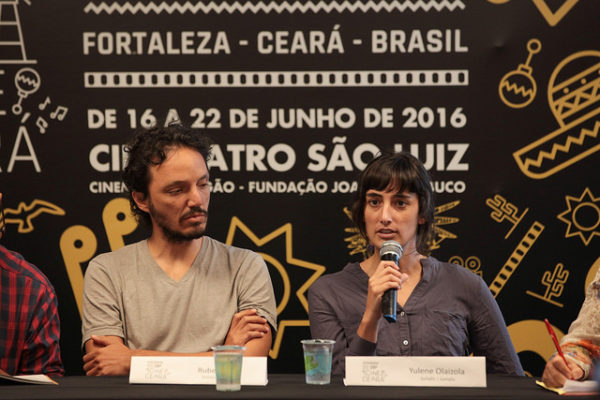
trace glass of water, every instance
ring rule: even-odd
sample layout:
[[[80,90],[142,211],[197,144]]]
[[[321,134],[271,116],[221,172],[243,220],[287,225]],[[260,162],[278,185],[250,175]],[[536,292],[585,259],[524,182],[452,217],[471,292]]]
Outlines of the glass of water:
[[[306,384],[314,384],[321,385],[330,383],[332,362],[333,345],[335,344],[335,340],[317,339],[312,339],[308,340],[300,340],[303,346]]]
[[[220,345],[212,347],[215,365],[216,385],[216,389],[219,391],[239,391],[241,388],[241,374],[243,359],[243,354],[246,348],[242,346],[224,345]]]

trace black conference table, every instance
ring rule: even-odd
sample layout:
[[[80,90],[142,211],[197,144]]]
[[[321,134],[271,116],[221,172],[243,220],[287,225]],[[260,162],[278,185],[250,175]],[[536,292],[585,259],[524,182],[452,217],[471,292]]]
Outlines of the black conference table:
[[[325,399],[330,400],[341,399],[345,400],[356,399],[517,399],[558,399],[557,394],[538,387],[532,378],[497,375],[487,375],[487,388],[437,388],[415,387],[344,387],[341,377],[334,377],[331,384],[322,386],[308,385],[304,383],[304,374],[270,374],[268,386],[244,386],[240,392],[217,392],[213,385],[129,385],[127,377],[96,377],[72,376],[56,379],[59,385],[0,384],[0,399],[79,399],[84,400],[101,399],[105,400],[126,399],[224,399],[228,398],[241,399],[309,399],[314,400]],[[587,398],[600,398],[600,396],[587,396]]]

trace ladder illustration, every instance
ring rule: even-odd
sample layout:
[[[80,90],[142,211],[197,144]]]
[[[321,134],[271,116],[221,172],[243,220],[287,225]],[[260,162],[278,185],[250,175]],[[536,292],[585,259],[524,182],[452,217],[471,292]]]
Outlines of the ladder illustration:
[[[27,59],[24,41],[17,7],[19,0],[0,0],[0,64],[36,64],[36,60]],[[24,0],[29,6],[30,0]]]

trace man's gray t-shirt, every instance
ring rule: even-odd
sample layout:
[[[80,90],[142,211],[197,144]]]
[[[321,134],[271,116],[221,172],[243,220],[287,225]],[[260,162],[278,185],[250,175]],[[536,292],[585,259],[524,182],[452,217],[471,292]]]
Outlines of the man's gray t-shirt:
[[[175,281],[165,274],[149,253],[147,240],[126,246],[113,252],[100,255],[91,260],[85,274],[82,325],[82,346],[93,335],[108,335],[121,337],[129,348],[188,353],[209,351],[212,346],[224,343],[233,315],[242,310],[253,308],[275,328],[276,324],[276,307],[273,290],[268,270],[262,258],[254,252],[226,245],[204,235],[199,253],[191,268],[181,280]]]

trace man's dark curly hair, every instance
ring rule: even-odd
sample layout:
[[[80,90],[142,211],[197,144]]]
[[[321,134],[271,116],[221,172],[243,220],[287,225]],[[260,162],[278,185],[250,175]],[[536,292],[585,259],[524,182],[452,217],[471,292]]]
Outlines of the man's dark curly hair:
[[[207,163],[210,158],[212,142],[209,138],[200,132],[189,128],[177,123],[171,123],[167,126],[157,125],[149,129],[137,130],[124,149],[128,154],[128,161],[122,175],[123,180],[129,191],[128,195],[132,212],[137,218],[151,226],[151,220],[149,214],[139,209],[133,198],[132,192],[141,192],[144,196],[148,196],[149,174],[149,167],[162,164],[166,158],[167,154],[172,148],[187,147],[198,151]]]
[[[418,196],[419,210],[419,216],[424,218],[424,223],[418,225],[416,247],[420,254],[427,255],[431,253],[429,243],[433,237],[434,231],[434,206],[433,191],[429,174],[422,163],[415,157],[406,152],[390,153],[382,154],[370,161],[358,177],[358,188],[351,212],[352,219],[362,236],[368,241],[364,219],[364,212],[366,204],[366,191],[373,189],[379,191],[391,189],[395,192],[401,192],[408,191],[414,193]]]

